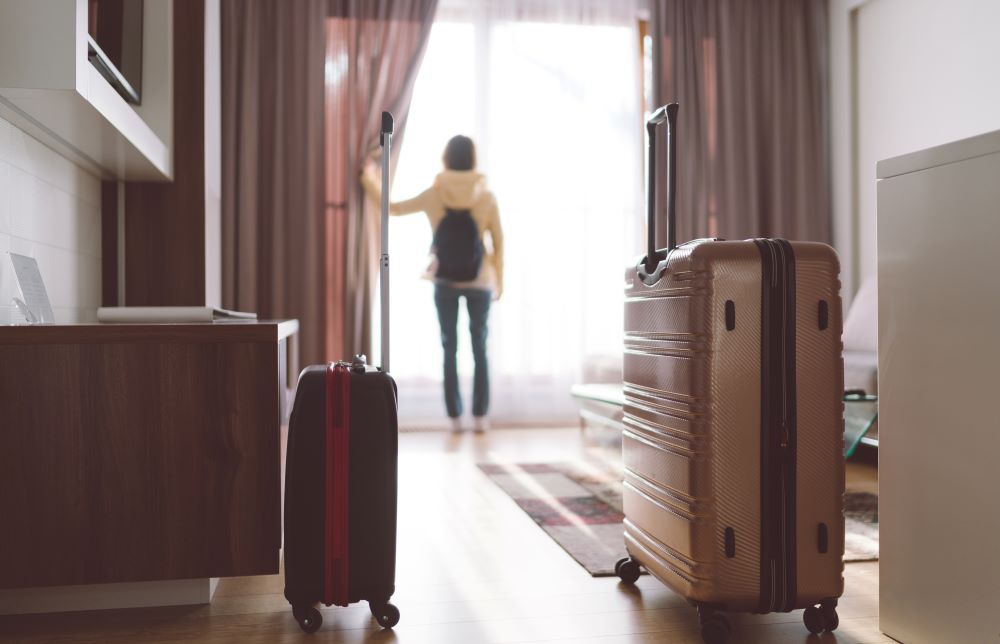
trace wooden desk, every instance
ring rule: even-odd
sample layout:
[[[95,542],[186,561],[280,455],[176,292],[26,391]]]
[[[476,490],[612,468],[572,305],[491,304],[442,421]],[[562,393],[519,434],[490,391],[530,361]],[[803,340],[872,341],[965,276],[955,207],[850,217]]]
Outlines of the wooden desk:
[[[297,321],[243,323],[102,325],[0,327],[0,556],[0,588],[9,588],[269,574],[278,572],[280,540],[280,428],[287,380],[286,343],[299,327]]]

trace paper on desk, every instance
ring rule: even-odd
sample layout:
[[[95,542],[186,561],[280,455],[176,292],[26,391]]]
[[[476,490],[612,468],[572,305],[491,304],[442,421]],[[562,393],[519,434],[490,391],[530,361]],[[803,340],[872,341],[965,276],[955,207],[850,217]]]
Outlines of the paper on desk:
[[[233,311],[212,307],[186,306],[126,306],[124,307],[102,307],[98,309],[97,316],[98,321],[104,323],[166,323],[207,322],[231,320],[251,320],[257,317],[255,313]]]

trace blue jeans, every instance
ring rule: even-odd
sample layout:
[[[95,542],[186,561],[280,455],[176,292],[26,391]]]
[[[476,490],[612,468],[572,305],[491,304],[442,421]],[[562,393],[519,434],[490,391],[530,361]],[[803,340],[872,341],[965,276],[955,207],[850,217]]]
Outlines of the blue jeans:
[[[441,340],[444,352],[444,395],[448,417],[455,418],[461,416],[463,408],[459,388],[457,369],[457,351],[458,339],[457,325],[460,297],[465,296],[470,323],[469,327],[474,360],[473,415],[478,417],[487,415],[489,403],[489,379],[486,346],[488,330],[488,315],[493,293],[489,290],[476,288],[457,288],[438,282],[435,286],[435,299],[441,330]]]

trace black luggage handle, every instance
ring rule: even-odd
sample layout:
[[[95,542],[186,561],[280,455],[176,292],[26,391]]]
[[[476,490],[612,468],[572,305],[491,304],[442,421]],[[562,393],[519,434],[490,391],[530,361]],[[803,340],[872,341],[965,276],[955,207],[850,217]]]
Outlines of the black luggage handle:
[[[383,111],[381,115],[380,145],[381,146],[385,145],[385,135],[387,134],[391,135],[393,132],[393,117],[391,113],[387,111]]]
[[[675,217],[676,142],[675,135],[676,118],[679,107],[678,103],[670,103],[655,110],[647,119],[646,126],[648,143],[647,182],[647,254],[645,260],[645,272],[651,276],[658,266],[676,246]],[[666,121],[667,125],[667,228],[668,244],[666,252],[657,251],[655,233],[656,188],[655,183],[655,137],[657,126]]]

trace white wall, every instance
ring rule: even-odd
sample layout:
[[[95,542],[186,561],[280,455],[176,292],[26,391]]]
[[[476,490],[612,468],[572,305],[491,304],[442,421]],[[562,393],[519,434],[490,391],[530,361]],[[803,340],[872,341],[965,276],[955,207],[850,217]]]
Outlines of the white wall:
[[[831,93],[835,240],[845,265],[845,291],[849,295],[866,277],[875,275],[876,262],[875,237],[876,195],[875,165],[879,160],[1000,128],[1000,1],[988,0],[831,0]]]
[[[6,121],[0,118],[0,324],[19,323],[24,320],[11,303],[17,291],[7,251],[28,255],[37,259],[58,322],[92,321],[100,304],[101,290],[101,251],[100,180]]]

